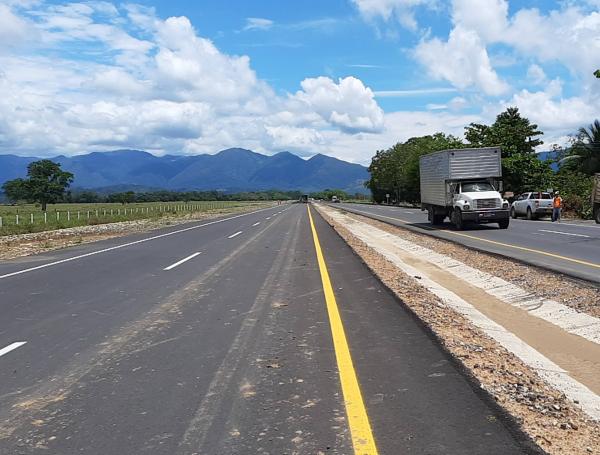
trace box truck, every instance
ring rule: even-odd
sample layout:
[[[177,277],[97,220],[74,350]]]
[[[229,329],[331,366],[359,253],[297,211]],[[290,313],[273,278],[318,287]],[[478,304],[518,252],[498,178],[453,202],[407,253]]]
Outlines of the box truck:
[[[600,224],[600,173],[596,173],[594,177],[592,192],[592,201],[593,213],[594,219],[596,223]]]
[[[441,224],[447,216],[457,229],[463,229],[466,222],[485,223],[497,223],[502,230],[508,228],[510,219],[509,204],[500,194],[502,173],[501,160],[501,151],[499,147],[444,150],[420,156],[420,185],[422,210],[427,211],[430,223],[434,225]]]

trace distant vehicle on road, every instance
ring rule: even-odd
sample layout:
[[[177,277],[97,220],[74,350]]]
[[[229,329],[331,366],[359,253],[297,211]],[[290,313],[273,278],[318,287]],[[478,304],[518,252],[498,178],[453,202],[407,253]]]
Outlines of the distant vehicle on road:
[[[458,230],[463,229],[465,222],[487,223],[494,222],[502,229],[508,228],[510,222],[508,201],[504,200],[496,188],[500,188],[502,173],[500,148],[496,147],[445,150],[425,155],[420,157],[420,172],[421,206],[422,210],[427,210],[430,223],[435,225],[441,224],[447,216]]]
[[[340,200],[337,196],[333,195],[335,196],[332,196],[331,201],[334,203],[339,203],[340,201]]]
[[[592,199],[593,213],[594,219],[597,224],[600,224],[600,173],[596,173],[594,178],[594,182],[592,192]]]
[[[511,206],[511,214],[512,218],[516,218],[519,216],[526,216],[529,221],[544,216],[551,216],[552,212],[552,195],[547,192],[527,192],[518,196]]]
[[[302,203],[308,203],[308,196],[307,194],[303,194],[302,196],[301,194],[300,201]]]

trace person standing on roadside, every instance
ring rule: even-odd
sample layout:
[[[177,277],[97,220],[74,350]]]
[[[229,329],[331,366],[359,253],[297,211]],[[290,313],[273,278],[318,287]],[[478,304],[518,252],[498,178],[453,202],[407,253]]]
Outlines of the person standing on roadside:
[[[560,196],[558,191],[556,191],[554,195],[553,201],[552,222],[556,221],[560,223],[561,215],[562,203],[562,199]]]

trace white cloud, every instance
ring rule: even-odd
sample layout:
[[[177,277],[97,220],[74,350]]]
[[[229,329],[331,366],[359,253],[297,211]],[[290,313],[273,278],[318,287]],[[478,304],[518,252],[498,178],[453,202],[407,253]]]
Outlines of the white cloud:
[[[4,4],[0,4],[0,53],[11,47],[23,44],[31,38],[31,34],[35,34],[35,30],[29,22],[16,15],[8,5]]]
[[[484,42],[497,41],[501,40],[507,26],[508,4],[507,0],[452,0],[452,18],[455,26],[459,26],[465,29],[474,31],[481,37]]]
[[[0,152],[49,156],[59,153],[69,154],[120,147],[140,148],[159,153],[213,153],[226,147],[242,146],[268,153],[285,149],[305,154],[310,151],[327,153],[336,150],[334,142],[343,137],[359,136],[362,131],[381,132],[384,125],[384,115],[374,98],[373,92],[359,80],[351,77],[334,81],[328,78],[305,79],[297,93],[278,96],[267,83],[258,78],[247,56],[226,55],[209,40],[199,35],[186,17],[158,18],[153,9],[135,5],[126,5],[117,10],[109,3],[87,2],[61,5],[42,5],[23,20],[40,32],[39,48],[60,55],[64,46],[74,44],[85,52],[86,46],[101,58],[71,60],[70,56],[45,58],[33,48],[30,52],[15,51],[0,57],[0,93],[4,94],[0,99]]]
[[[415,50],[414,54],[417,60],[427,68],[432,77],[436,79],[445,79],[461,90],[475,86],[486,94],[496,96],[507,92],[509,86],[503,81],[499,77],[492,67],[485,46],[475,31],[458,26],[451,31],[448,41],[444,42],[436,38],[422,41]]]
[[[527,74],[527,78],[533,83],[537,85],[541,85],[547,81],[546,75],[542,67],[536,64],[533,64],[528,67]]]
[[[382,18],[385,22],[395,19],[404,27],[413,31],[417,30],[418,26],[414,13],[414,9],[419,6],[434,7],[437,2],[434,0],[352,0],[355,5],[358,9],[362,16],[371,21],[377,18]]]
[[[246,19],[246,24],[243,30],[267,30],[273,26],[274,22],[271,20],[263,18],[255,18],[251,17]]]
[[[331,79],[326,77],[304,79],[301,84],[303,90],[296,93],[293,98],[302,103],[309,109],[315,111],[326,121],[349,132],[369,131],[373,132],[380,131],[383,125],[383,112],[374,99],[374,95],[370,88],[366,87],[360,80],[353,77],[347,77],[339,80],[337,84]]]

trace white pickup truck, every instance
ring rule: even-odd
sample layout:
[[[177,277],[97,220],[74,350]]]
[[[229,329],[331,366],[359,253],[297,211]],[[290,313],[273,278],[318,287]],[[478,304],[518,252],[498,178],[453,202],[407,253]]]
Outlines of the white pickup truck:
[[[545,216],[551,216],[552,212],[552,203],[553,199],[551,194],[547,192],[527,192],[518,196],[512,204],[511,209],[511,214],[512,218],[516,218],[519,216],[525,216],[529,220],[537,219],[537,218]]]

